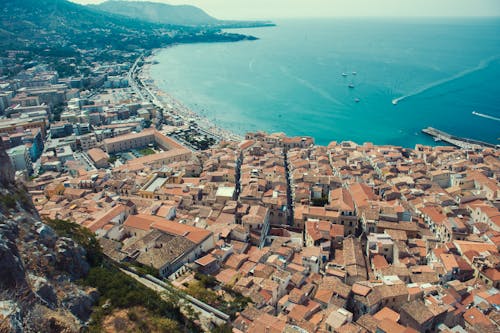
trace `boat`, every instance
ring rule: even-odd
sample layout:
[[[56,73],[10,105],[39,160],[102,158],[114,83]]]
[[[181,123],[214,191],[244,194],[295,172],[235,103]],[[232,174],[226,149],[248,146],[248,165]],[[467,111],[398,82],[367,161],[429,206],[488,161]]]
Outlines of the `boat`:
[[[352,74],[353,75],[357,75],[357,72],[353,71]]]
[[[392,104],[395,105],[397,105],[398,101],[399,100],[395,99],[393,101],[392,99]]]
[[[354,102],[355,101],[357,103],[361,102],[360,101],[360,99],[359,98],[355,98]]]
[[[343,77],[347,77],[349,75],[347,73],[343,73],[341,74]]]
[[[355,87],[354,84],[351,83],[347,86],[352,89],[353,88]]]

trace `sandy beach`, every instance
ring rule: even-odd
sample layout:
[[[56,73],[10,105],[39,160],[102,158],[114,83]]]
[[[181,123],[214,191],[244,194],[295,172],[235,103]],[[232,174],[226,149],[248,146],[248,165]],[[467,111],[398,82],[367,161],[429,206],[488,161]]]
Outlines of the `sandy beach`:
[[[153,51],[151,56],[145,58],[145,63],[141,68],[139,75],[138,75],[140,79],[156,97],[170,114],[179,116],[186,124],[193,120],[195,121],[199,128],[217,138],[224,141],[241,141],[244,137],[226,129],[222,128],[207,118],[193,111],[173,96],[159,88],[157,84],[151,75],[151,70],[152,64],[155,59],[156,55],[160,50],[158,49]]]

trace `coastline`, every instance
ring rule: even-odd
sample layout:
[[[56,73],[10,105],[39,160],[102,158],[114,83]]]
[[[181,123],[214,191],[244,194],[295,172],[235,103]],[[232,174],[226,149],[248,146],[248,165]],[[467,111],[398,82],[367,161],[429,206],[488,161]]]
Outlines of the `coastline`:
[[[309,32],[303,32],[309,21],[299,24],[294,19],[289,22],[281,22],[278,28],[240,31],[254,34],[261,39],[255,43],[217,43],[177,44],[184,47],[154,53],[148,60],[157,60],[161,64],[151,65],[150,75],[157,82],[151,83],[189,108],[200,117],[205,117],[216,126],[244,136],[246,131],[284,132],[288,135],[311,135],[318,144],[326,145],[332,141],[350,140],[358,143],[369,142],[414,148],[417,143],[432,146],[444,144],[425,135],[420,131],[430,126],[453,135],[498,144],[498,133],[492,133],[497,121],[472,115],[473,110],[498,117],[494,107],[494,85],[487,85],[499,68],[496,62],[488,69],[435,87],[419,96],[413,96],[395,106],[390,101],[477,67],[482,58],[487,59],[492,52],[477,55],[467,53],[462,60],[444,61],[446,53],[440,48],[428,52],[437,59],[428,63],[424,69],[419,68],[417,54],[400,62],[391,56],[392,52],[384,51],[387,61],[374,60],[368,55],[357,58],[353,49],[361,40],[348,45],[339,52],[339,45],[330,45],[324,56],[320,51],[324,34],[314,38]],[[327,20],[312,27],[319,33],[328,27],[351,27],[351,22],[341,24]],[[307,48],[297,47],[295,42],[285,36],[306,36],[303,40]],[[356,69],[358,76],[343,78],[340,73]],[[421,34],[418,45],[428,45],[427,34]],[[347,84],[354,79],[355,89],[348,89]],[[389,22],[381,25],[381,29],[395,26]],[[331,97],[340,101],[344,105],[335,105]],[[456,103],[458,97],[463,98],[467,103]],[[415,76],[414,80],[405,80],[408,75]],[[300,57],[294,55],[293,50],[299,51]],[[455,89],[464,89],[458,95]],[[395,47],[391,41],[389,49]],[[361,102],[354,102],[357,96]]]
[[[165,110],[172,115],[180,117],[184,122],[184,126],[189,126],[189,122],[194,120],[201,130],[221,141],[240,141],[244,139],[244,137],[231,131],[231,130],[221,127],[211,121],[207,118],[194,111],[166,91],[160,89],[158,85],[151,75],[151,71],[153,63],[158,52],[177,46],[174,44],[165,48],[155,49],[151,50],[151,55],[144,57],[144,64],[140,69],[138,76],[142,82],[143,82],[162,104]]]

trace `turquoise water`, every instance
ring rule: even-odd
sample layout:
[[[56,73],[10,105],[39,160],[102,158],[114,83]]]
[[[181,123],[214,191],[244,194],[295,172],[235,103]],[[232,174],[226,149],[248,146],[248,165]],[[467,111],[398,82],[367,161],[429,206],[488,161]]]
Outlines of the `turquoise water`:
[[[473,111],[500,119],[500,19],[326,19],[321,20],[292,20],[278,21],[278,27],[240,30],[259,37],[259,41],[231,43],[184,45],[163,50],[155,57],[160,63],[152,67],[152,77],[160,87],[197,112],[221,126],[241,134],[248,131],[263,130],[271,132],[281,131],[291,135],[312,135],[320,145],[332,141],[351,140],[361,143],[391,144],[412,147],[417,143],[434,144],[433,140],[420,133],[421,128],[431,126],[461,136],[474,138],[498,144],[500,136],[500,121],[473,115]],[[395,106],[390,102],[402,97]],[[347,87],[352,82],[354,89]]]

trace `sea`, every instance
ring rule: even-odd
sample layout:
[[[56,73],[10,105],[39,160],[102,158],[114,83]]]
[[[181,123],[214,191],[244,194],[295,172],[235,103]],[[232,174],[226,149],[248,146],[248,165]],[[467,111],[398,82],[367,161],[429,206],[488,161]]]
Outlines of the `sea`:
[[[151,76],[157,86],[200,115],[207,118],[219,126],[240,134],[252,131],[283,132],[291,136],[312,136],[317,144],[326,145],[330,142],[350,140],[359,143],[389,144],[412,148],[418,143],[435,145],[435,141],[420,131],[429,126],[460,136],[500,144],[500,18],[414,18],[410,19],[390,18],[277,19],[275,27],[233,30],[229,31],[257,36],[259,40],[230,43],[187,44],[160,50],[154,59],[159,62],[151,67]]]

